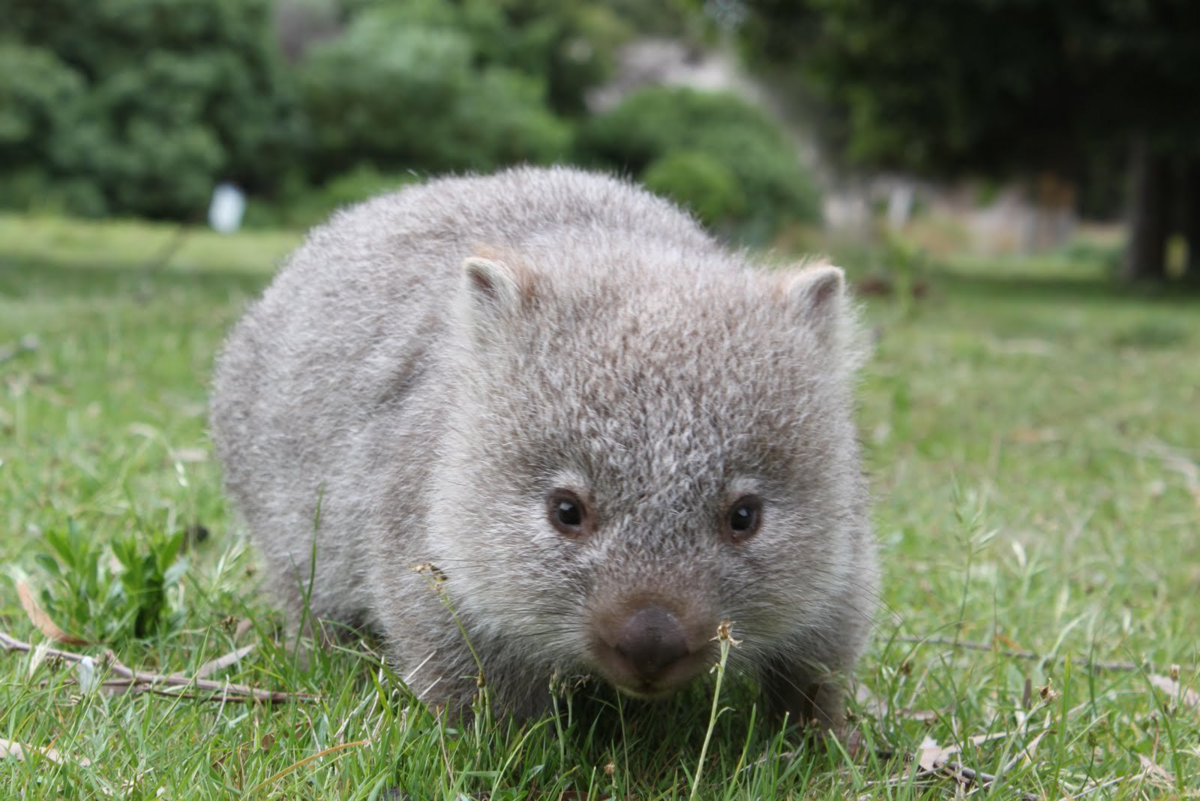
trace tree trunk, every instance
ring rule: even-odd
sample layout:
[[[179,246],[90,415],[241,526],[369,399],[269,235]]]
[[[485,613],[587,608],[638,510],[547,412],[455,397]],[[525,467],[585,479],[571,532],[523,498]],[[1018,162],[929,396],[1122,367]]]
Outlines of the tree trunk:
[[[1186,163],[1183,170],[1183,181],[1181,229],[1186,245],[1187,258],[1183,280],[1192,286],[1200,287],[1200,159],[1193,159]]]
[[[1153,151],[1145,134],[1137,134],[1133,140],[1129,173],[1130,187],[1127,218],[1128,240],[1124,263],[1123,276],[1126,280],[1145,280],[1164,281],[1166,277],[1166,244],[1168,229],[1169,170],[1167,159]]]

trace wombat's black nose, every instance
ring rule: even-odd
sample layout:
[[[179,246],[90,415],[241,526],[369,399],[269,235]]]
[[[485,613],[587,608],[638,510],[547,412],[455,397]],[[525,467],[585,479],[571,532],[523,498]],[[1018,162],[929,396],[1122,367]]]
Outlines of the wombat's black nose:
[[[688,654],[683,627],[678,619],[669,611],[660,607],[647,607],[635,612],[622,627],[614,648],[626,658],[642,677],[649,679],[655,677],[667,667]]]

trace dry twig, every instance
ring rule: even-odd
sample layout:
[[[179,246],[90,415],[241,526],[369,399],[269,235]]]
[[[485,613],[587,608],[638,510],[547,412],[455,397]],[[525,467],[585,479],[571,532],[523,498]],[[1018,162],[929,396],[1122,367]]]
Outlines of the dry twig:
[[[254,701],[276,703],[293,700],[310,702],[318,697],[312,694],[262,690],[245,685],[205,679],[198,676],[166,675],[132,669],[120,662],[111,650],[106,650],[98,662],[106,665],[111,675],[117,677],[106,680],[99,685],[102,691],[111,693],[132,692],[151,692],[179,697],[193,697],[205,700],[222,700],[228,702]],[[7,651],[30,652],[34,647],[0,631],[0,647]],[[201,669],[210,672],[237,661],[248,651],[244,648],[205,664]],[[55,649],[46,649],[46,655],[75,663],[81,662],[87,657],[77,653]],[[181,691],[167,690],[171,687],[179,687]]]

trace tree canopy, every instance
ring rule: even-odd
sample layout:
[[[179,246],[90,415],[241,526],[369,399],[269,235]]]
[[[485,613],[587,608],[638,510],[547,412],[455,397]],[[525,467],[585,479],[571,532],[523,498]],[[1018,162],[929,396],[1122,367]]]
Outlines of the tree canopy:
[[[1200,46],[1200,5],[1190,0],[1062,0],[929,0],[919,3],[896,3],[889,0],[758,0],[747,5],[755,11],[743,31],[750,52],[763,61],[804,71],[811,89],[828,107],[826,138],[849,163],[907,169],[936,178],[969,174],[1005,177],[1051,171],[1076,181],[1087,181],[1098,164],[1125,163],[1130,170],[1131,275],[1163,275],[1163,241],[1172,228],[1195,230],[1194,183],[1184,179],[1200,155]],[[1138,253],[1142,235],[1149,235],[1148,251]],[[1200,240],[1189,237],[1194,257],[1200,250]]]

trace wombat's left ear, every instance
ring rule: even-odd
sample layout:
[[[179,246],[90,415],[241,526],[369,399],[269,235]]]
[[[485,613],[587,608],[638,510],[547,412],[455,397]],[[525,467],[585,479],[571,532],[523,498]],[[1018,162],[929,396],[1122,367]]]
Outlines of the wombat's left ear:
[[[466,282],[466,291],[482,313],[511,312],[519,308],[522,302],[524,278],[522,271],[503,261],[475,256],[464,259],[462,268]]]
[[[472,331],[476,341],[482,344],[503,338],[503,334],[521,314],[532,294],[533,277],[529,269],[516,258],[508,257],[503,259],[472,255],[462,263],[462,284],[458,312],[462,321]]]
[[[840,268],[825,263],[802,267],[782,277],[780,287],[797,321],[815,332],[825,343],[836,340],[845,316],[846,295],[844,273]]]

